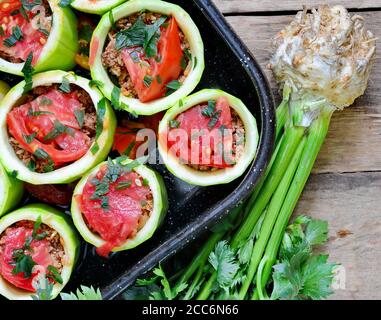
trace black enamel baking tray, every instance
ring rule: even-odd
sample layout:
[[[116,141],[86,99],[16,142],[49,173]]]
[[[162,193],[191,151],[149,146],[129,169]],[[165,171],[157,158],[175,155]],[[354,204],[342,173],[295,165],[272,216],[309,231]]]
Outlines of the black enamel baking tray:
[[[256,118],[260,134],[260,144],[255,161],[243,176],[230,184],[210,187],[201,187],[193,186],[181,181],[169,173],[162,164],[154,166],[164,178],[168,192],[170,206],[164,223],[151,239],[135,249],[113,254],[107,260],[97,256],[93,247],[83,242],[78,263],[69,284],[65,287],[65,293],[74,290],[81,285],[93,286],[101,288],[103,299],[114,299],[139,277],[161,262],[169,258],[205,232],[209,228],[225,216],[248,196],[260,178],[271,156],[273,145],[275,121],[275,114],[273,100],[269,85],[264,74],[251,54],[210,0],[172,0],[168,2],[179,4],[191,15],[201,32],[205,47],[205,59],[206,69],[197,90],[205,88],[219,88],[242,99]],[[1,74],[0,77],[13,84],[21,80]],[[35,199],[28,198],[25,202],[35,202]],[[88,76],[84,71],[75,70],[83,75]]]

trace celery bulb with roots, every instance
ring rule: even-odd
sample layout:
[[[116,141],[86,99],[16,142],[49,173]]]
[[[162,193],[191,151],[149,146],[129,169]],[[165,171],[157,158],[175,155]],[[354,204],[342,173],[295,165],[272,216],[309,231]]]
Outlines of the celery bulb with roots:
[[[244,205],[234,210],[230,217],[230,227],[216,231],[214,233],[178,279],[174,287],[175,292],[184,291],[183,299],[190,299],[194,297],[200,300],[211,299],[262,299],[267,297],[266,286],[270,279],[288,223],[302,192],[327,133],[332,115],[337,110],[350,106],[366,89],[376,50],[376,40],[372,33],[365,29],[363,17],[356,15],[351,16],[344,7],[323,5],[308,12],[306,9],[298,13],[290,24],[277,34],[273,41],[273,51],[269,65],[283,93],[283,100],[277,109],[276,148],[265,174]],[[225,277],[221,276],[223,270]]]

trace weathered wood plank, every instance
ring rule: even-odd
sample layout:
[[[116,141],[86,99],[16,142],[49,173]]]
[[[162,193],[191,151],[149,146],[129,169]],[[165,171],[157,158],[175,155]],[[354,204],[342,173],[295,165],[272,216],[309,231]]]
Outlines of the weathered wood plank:
[[[227,13],[259,12],[292,10],[301,10],[304,3],[309,8],[315,7],[323,3],[327,3],[333,5],[342,5],[348,8],[362,9],[367,8],[377,8],[381,7],[381,0],[361,0],[357,1],[345,0],[306,0],[302,1],[298,0],[283,0],[279,1],[267,0],[212,0],[219,8],[222,12]]]
[[[378,53],[376,59],[369,87],[365,95],[357,100],[356,104],[341,112],[337,112],[333,117],[329,133],[315,167],[315,172],[345,172],[374,171],[381,170],[381,149],[380,145],[381,131],[381,73],[376,71],[381,69],[380,53]],[[274,16],[270,18],[258,16],[232,16],[227,19],[252,52],[264,69],[267,65],[270,52],[270,39],[286,24],[290,22],[292,16]],[[381,12],[364,12],[363,15],[366,19],[370,28],[374,31],[377,37],[381,38]],[[268,69],[266,71],[278,100],[276,85]]]
[[[329,221],[329,241],[323,251],[329,253],[331,262],[340,262],[344,268],[346,275],[345,290],[339,289],[332,298],[339,299],[381,299],[381,279],[378,275],[381,270],[380,262],[381,258],[381,234],[380,208],[381,204],[380,192],[381,188],[381,173],[355,173],[351,174],[326,174],[312,175],[295,212],[298,215],[302,214]],[[341,237],[347,232],[351,233],[344,237]]]

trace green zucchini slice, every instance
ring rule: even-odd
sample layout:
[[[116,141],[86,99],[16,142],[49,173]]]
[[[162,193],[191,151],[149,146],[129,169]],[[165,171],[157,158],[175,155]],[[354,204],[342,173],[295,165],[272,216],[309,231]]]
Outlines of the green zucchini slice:
[[[95,87],[91,87],[89,80],[69,72],[59,71],[50,71],[33,76],[32,81],[32,88],[56,84],[62,84],[63,81],[74,84],[83,89],[88,93],[99,116],[99,103],[103,101],[104,110],[102,130],[99,135],[93,142],[86,154],[76,161],[64,166],[50,172],[42,173],[35,172],[31,170],[19,159],[9,141],[9,136],[7,128],[7,115],[18,102],[22,99],[25,81],[23,81],[11,89],[1,102],[0,115],[0,150],[0,160],[5,168],[9,173],[16,172],[18,179],[35,185],[48,184],[62,184],[72,182],[80,178],[86,172],[104,160],[107,156],[111,149],[116,125],[116,121],[114,113],[109,103]]]
[[[191,93],[200,81],[204,68],[204,48],[202,39],[199,30],[187,12],[177,5],[172,4],[164,1],[154,0],[131,0],[113,9],[109,13],[104,15],[98,25],[94,32],[90,47],[90,66],[92,77],[104,83],[101,89],[106,97],[111,100],[113,91],[120,88],[113,83],[108,72],[102,62],[102,55],[107,37],[112,25],[110,18],[112,15],[114,22],[120,19],[145,10],[174,17],[190,45],[191,63],[190,71],[179,89],[165,97],[146,103],[142,103],[139,99],[131,98],[120,94],[119,101],[119,106],[123,109],[131,113],[139,115],[151,115],[167,109]]]
[[[38,60],[33,67],[36,72],[59,69],[64,70],[71,70],[75,65],[75,56],[78,49],[77,22],[76,17],[69,7],[62,8],[59,4],[60,0],[48,0],[52,13],[52,28],[50,32],[46,43],[40,55]],[[0,71],[17,75],[23,75],[22,69],[23,69],[25,63],[13,63],[1,58],[0,59]]]
[[[60,274],[62,278],[63,284],[55,283],[52,292],[52,298],[55,298],[61,291],[70,279],[74,266],[78,257],[80,241],[70,222],[70,219],[62,213],[46,205],[39,204],[37,205],[29,205],[12,212],[6,215],[0,219],[0,235],[8,228],[20,221],[31,221],[35,222],[40,216],[41,222],[57,232],[61,239],[61,244],[64,250],[63,267]],[[12,300],[29,300],[34,293],[18,288],[11,284],[0,275],[0,295]]]
[[[72,7],[79,11],[86,12],[84,13],[96,14],[101,15],[108,11],[114,7],[126,1],[127,0],[74,0],[71,4]]]
[[[205,89],[179,101],[177,105],[168,110],[159,125],[159,141],[158,148],[165,165],[171,173],[180,179],[190,184],[204,186],[223,184],[229,183],[242,175],[252,162],[256,154],[259,137],[255,118],[240,99],[220,90]],[[183,163],[170,152],[167,152],[166,143],[166,134],[171,122],[181,113],[195,106],[212,100],[216,100],[221,97],[225,97],[228,101],[230,106],[236,113],[242,122],[245,130],[244,138],[245,142],[244,151],[242,155],[234,166],[212,171],[202,171],[195,169],[188,165]]]
[[[131,249],[139,245],[149,239],[160,225],[164,218],[168,208],[168,200],[166,188],[163,180],[161,176],[153,170],[144,165],[138,165],[131,170],[135,172],[148,183],[152,196],[152,209],[149,217],[142,228],[138,231],[134,237],[128,239],[121,245],[112,249],[112,252],[116,252]],[[97,234],[91,231],[85,220],[80,208],[80,205],[77,200],[79,195],[82,195],[86,183],[96,175],[102,166],[107,165],[107,162],[103,162],[83,177],[75,188],[72,201],[71,212],[74,223],[77,229],[85,241],[93,245],[98,248],[103,246],[106,242]],[[118,160],[113,160],[114,164],[117,161],[123,165],[127,165],[132,162],[129,158],[121,162]]]
[[[23,192],[23,183],[15,178],[7,174],[7,173],[0,163],[0,216],[1,216],[16,207],[22,198]]]

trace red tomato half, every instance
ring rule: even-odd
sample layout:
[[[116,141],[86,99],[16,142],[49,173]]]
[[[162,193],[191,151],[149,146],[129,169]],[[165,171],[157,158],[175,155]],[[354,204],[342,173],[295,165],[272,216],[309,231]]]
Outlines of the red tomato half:
[[[142,48],[128,48],[122,50],[122,57],[138,95],[140,101],[145,102],[151,101],[163,97],[166,92],[166,85],[173,80],[177,80],[182,72],[181,61],[183,55],[177,22],[174,18],[171,18],[167,28],[161,28],[161,36],[158,45],[158,55],[160,62],[156,61],[155,57],[147,59],[144,55]],[[132,51],[139,56],[139,61],[135,61],[131,56]],[[145,84],[144,77],[150,77],[151,81],[150,85]]]
[[[110,207],[106,210],[101,207],[101,200],[93,200],[91,199],[96,189],[90,179],[86,184],[81,195],[78,196],[77,200],[80,204],[81,211],[84,215],[89,226],[93,231],[97,232],[106,243],[103,247],[97,248],[98,254],[107,257],[112,249],[124,243],[129,237],[133,237],[136,233],[138,228],[139,220],[142,214],[142,201],[146,201],[150,194],[150,190],[149,186],[144,186],[141,178],[136,172],[126,172],[119,177],[115,183],[111,183],[107,194],[109,206]],[[97,173],[96,177],[99,181],[104,177],[106,170],[106,165]],[[118,184],[123,183],[130,183],[130,186],[124,189],[118,190]]]
[[[88,151],[90,144],[90,138],[85,134],[79,130],[79,125],[76,119],[74,112],[81,107],[75,92],[71,93],[64,93],[53,89],[47,93],[42,95],[30,102],[15,108],[7,115],[7,123],[10,133],[18,142],[23,149],[33,154],[39,149],[44,150],[50,157],[56,166],[75,161],[82,157]],[[71,130],[60,134],[51,140],[46,140],[46,136],[55,128],[54,123],[57,121]],[[35,133],[35,137],[29,144],[24,138]]]
[[[231,110],[227,99],[223,98],[219,98],[216,102],[214,112],[220,114],[211,128],[211,118],[202,113],[208,105],[206,104],[199,105],[189,109],[177,116],[175,120],[179,123],[177,129],[182,130],[186,135],[187,139],[172,139],[176,136],[171,136],[172,128],[165,138],[168,142],[167,146],[171,152],[176,149],[176,156],[181,157],[181,150],[188,150],[188,159],[184,159],[188,164],[201,165],[218,168],[224,168],[232,166],[231,158],[226,158],[232,154],[233,147]]]
[[[32,292],[36,292],[32,285],[33,280],[38,274],[38,270],[46,272],[49,265],[53,265],[53,260],[49,253],[49,242],[46,240],[33,240],[31,244],[31,253],[25,253],[31,255],[32,258],[36,265],[30,278],[25,278],[24,273],[15,274],[11,273],[14,268],[12,256],[15,249],[19,249],[23,247],[27,238],[32,235],[33,229],[25,227],[19,227],[11,229],[4,237],[3,240],[5,244],[2,251],[0,253],[0,273],[4,279],[17,287]]]
[[[12,15],[10,13],[21,8],[21,2],[16,0],[14,1],[0,1],[0,23],[4,32],[0,37],[0,50],[6,53],[11,57],[25,61],[30,53],[31,51],[33,54],[33,59],[32,63],[35,64],[38,59],[47,40],[47,35],[45,34],[33,24],[33,16],[32,12],[25,12],[29,16],[28,20],[20,13]],[[4,41],[12,36],[13,30],[17,25],[22,33],[22,38],[15,42],[11,47],[4,44]],[[41,10],[45,10],[43,6],[39,6]]]

